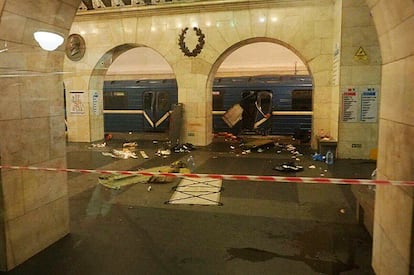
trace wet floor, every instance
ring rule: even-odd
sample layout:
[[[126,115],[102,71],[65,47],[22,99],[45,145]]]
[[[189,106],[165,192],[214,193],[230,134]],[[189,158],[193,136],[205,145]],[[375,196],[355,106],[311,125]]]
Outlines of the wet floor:
[[[116,190],[106,188],[97,184],[97,175],[76,175],[69,176],[68,187],[70,196],[71,234],[7,274],[290,274],[374,274],[370,266],[372,241],[369,235],[356,219],[355,201],[349,186],[241,181],[224,181],[220,199],[221,206],[173,205],[165,203],[171,196],[177,183],[151,184],[151,192],[148,184],[136,184]],[[145,150],[150,159],[117,160],[103,156],[100,149],[88,149],[88,144],[68,144],[68,168],[137,169],[169,164],[177,160],[185,161],[191,154],[196,162],[195,173],[249,174],[254,175],[285,175],[273,167],[291,159],[291,153],[278,147],[270,147],[261,152],[242,153],[237,144],[219,139],[210,146],[183,153],[173,153],[169,156],[161,157],[156,155],[157,150],[165,145],[163,141],[157,142],[137,140],[139,150]],[[288,175],[363,178],[369,178],[376,163],[362,160],[339,160],[332,166],[312,161],[312,150],[307,146],[298,146],[303,155],[297,163],[303,165],[304,171]],[[119,146],[123,141],[112,141],[111,146]]]

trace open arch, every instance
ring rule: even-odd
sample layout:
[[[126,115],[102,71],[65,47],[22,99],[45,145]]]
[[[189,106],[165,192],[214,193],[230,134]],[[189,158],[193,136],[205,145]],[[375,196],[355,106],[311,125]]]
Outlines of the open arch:
[[[148,131],[165,132],[167,129],[170,112],[173,104],[177,102],[177,86],[173,70],[166,60],[157,52],[153,49],[145,46],[130,44],[124,44],[116,47],[104,54],[98,62],[92,72],[89,89],[102,95],[103,103],[103,122],[104,132],[120,132],[127,133]],[[110,75],[106,74],[110,71]]]
[[[252,38],[233,45],[223,53],[213,65],[213,69],[210,73],[207,89],[212,91],[213,101],[212,105],[213,120],[213,131],[218,132],[229,130],[236,134],[262,134],[285,135],[300,137],[304,141],[309,142],[311,137],[312,121],[312,105],[313,81],[308,64],[304,62],[298,51],[283,41],[267,38]],[[243,61],[238,62],[233,60],[236,66],[232,67],[233,72],[229,76],[225,69],[220,70],[221,66],[233,55],[249,47],[253,48],[255,44],[260,48],[275,52],[274,59],[263,61],[263,56],[259,55],[256,64],[248,63],[244,66],[254,66],[247,72],[243,70]],[[239,102],[243,110],[242,115],[234,121],[228,121],[225,114],[231,115],[231,111],[226,111]],[[284,66],[279,67],[275,64],[281,56],[290,56],[291,68]],[[302,98],[301,107],[297,105],[299,93]],[[246,100],[246,93],[255,100]],[[250,50],[249,54],[256,54]]]

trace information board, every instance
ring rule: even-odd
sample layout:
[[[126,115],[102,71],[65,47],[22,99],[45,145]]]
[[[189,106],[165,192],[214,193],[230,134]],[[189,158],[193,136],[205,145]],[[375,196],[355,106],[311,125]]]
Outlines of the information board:
[[[358,120],[358,112],[359,100],[358,93],[355,88],[351,88],[346,91],[342,93],[342,121],[345,122],[357,122]]]
[[[86,113],[85,112],[85,104],[84,106],[85,100],[85,96],[83,91],[71,91],[70,94],[70,114],[77,114],[77,115]]]
[[[361,92],[361,122],[377,122],[378,112],[378,92],[373,88],[369,88]]]

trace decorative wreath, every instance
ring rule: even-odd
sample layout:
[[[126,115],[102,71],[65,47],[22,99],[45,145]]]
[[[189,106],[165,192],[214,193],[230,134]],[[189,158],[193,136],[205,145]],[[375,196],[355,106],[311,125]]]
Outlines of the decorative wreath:
[[[185,56],[194,57],[198,55],[202,50],[205,43],[205,36],[202,32],[200,28],[196,27],[193,28],[193,29],[198,37],[198,43],[195,48],[191,51],[189,49],[186,45],[184,40],[187,32],[189,28],[187,26],[186,28],[182,30],[181,34],[179,36],[178,44],[182,52],[183,52]]]

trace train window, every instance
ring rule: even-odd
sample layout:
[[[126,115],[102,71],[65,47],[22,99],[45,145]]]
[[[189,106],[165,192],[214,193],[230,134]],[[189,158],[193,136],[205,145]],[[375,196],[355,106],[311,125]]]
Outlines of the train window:
[[[120,91],[115,91],[111,92],[105,92],[104,95],[104,109],[107,110],[122,110],[127,109],[128,102],[128,98],[126,94],[126,92]]]
[[[292,93],[292,110],[297,111],[311,111],[312,109],[312,90],[293,90]]]
[[[154,94],[153,92],[145,92],[143,97],[144,109],[151,109],[153,108]]]
[[[262,114],[270,114],[272,110],[272,93],[267,91],[259,91],[257,95],[257,106]]]
[[[162,112],[166,112],[170,110],[169,93],[167,92],[158,92],[157,97],[158,103],[158,110]]]
[[[224,110],[224,92],[220,91],[213,91],[213,110]]]

